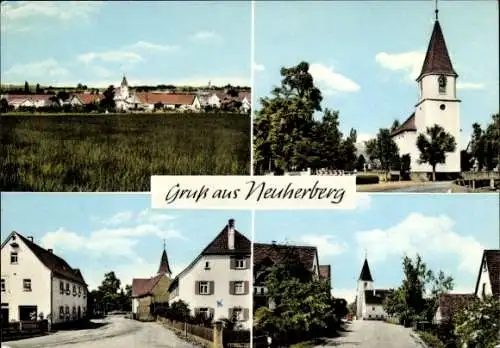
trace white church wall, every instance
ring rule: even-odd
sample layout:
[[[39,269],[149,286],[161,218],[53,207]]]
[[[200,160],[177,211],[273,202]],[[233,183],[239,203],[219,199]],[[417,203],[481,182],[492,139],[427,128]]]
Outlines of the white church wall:
[[[365,304],[363,314],[363,319],[368,320],[380,320],[384,319],[388,316],[387,315],[382,305],[374,304]]]

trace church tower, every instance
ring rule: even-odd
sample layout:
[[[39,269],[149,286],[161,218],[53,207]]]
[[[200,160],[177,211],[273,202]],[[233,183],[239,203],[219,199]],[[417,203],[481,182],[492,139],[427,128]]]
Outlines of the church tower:
[[[172,273],[169,265],[168,258],[166,251],[166,244],[164,240],[164,249],[161,258],[160,265],[158,270],[158,274],[162,274],[166,275],[170,278]]]
[[[356,316],[358,320],[362,318],[363,309],[365,304],[365,290],[373,290],[373,279],[371,274],[366,256],[365,258],[358,281],[357,287],[356,310]]]
[[[436,124],[444,128],[444,130],[455,138],[456,146],[456,150],[452,153],[447,153],[445,164],[438,164],[436,168],[436,172],[449,173],[457,173],[461,171],[460,160],[460,118],[459,111],[460,101],[457,97],[457,91],[456,86],[458,75],[454,69],[448,52],[444,37],[438,17],[438,11],[436,7],[436,18],[424,61],[421,71],[416,81],[418,83],[420,91],[420,97],[415,109],[415,127],[418,134],[426,133],[426,128],[434,126]],[[419,172],[429,172],[433,170],[429,164],[418,164],[419,151],[417,150],[412,159],[411,167],[412,171]]]
[[[128,82],[124,74],[122,80],[121,84],[120,89],[121,98],[125,100],[125,99],[129,98],[129,95]]]

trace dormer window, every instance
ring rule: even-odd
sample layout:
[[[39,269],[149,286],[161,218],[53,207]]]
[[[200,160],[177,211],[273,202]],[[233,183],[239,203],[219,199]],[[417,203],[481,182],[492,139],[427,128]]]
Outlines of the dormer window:
[[[441,74],[438,78],[439,92],[439,94],[446,94],[446,90],[447,80],[446,76],[442,75]]]
[[[207,261],[205,263],[205,270],[210,270],[210,263],[211,262]]]

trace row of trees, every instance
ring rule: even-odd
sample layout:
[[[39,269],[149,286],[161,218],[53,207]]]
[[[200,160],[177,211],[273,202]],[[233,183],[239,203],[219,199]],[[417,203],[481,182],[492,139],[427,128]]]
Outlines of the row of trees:
[[[90,314],[95,316],[102,315],[112,311],[120,311],[131,312],[131,306],[132,286],[127,284],[123,287],[120,279],[116,275],[114,271],[110,271],[104,275],[104,279],[97,289],[93,290],[89,293],[88,299],[89,303],[88,306]]]
[[[329,335],[336,332],[339,327],[341,318],[347,315],[346,300],[332,298],[330,291],[330,284],[324,280],[317,280],[298,258],[290,253],[278,264],[271,267],[266,277],[267,296],[273,303],[272,309],[266,306],[260,307],[255,311],[254,320],[255,329],[257,333],[264,333],[273,337],[273,342],[282,345],[288,344]]]

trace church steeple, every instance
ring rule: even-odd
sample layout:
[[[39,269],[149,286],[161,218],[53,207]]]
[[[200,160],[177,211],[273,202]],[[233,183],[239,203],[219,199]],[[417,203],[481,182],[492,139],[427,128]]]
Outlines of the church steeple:
[[[432,74],[435,75],[450,75],[456,77],[458,76],[454,69],[447,49],[446,44],[438,18],[438,11],[436,5],[436,18],[432,34],[428,46],[422,69],[417,81],[419,81],[426,75]]]
[[[122,87],[128,87],[128,83],[126,78],[124,73],[121,84]]]
[[[158,274],[165,274],[169,276],[172,274],[171,269],[170,269],[167,255],[166,250],[166,243],[164,240],[164,249],[161,258]]]
[[[361,281],[368,281],[373,282],[373,280],[368,264],[366,257],[360,274],[359,279]]]

